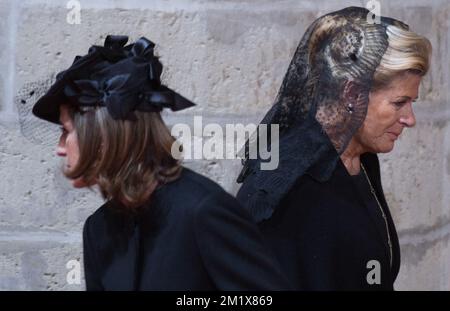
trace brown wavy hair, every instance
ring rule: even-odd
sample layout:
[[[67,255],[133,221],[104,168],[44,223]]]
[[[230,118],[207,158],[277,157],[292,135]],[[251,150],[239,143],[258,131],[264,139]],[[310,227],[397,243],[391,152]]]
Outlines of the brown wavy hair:
[[[114,120],[110,115],[105,107],[99,107],[82,112],[78,107],[71,106],[69,110],[78,138],[80,156],[77,164],[73,169],[63,173],[70,179],[81,178],[88,184],[97,184],[104,198],[118,200],[128,207],[135,208],[141,205],[146,201],[157,186],[177,179],[181,171],[181,164],[171,156],[171,147],[176,141],[171,135],[163,121],[159,112],[135,112],[136,120]]]

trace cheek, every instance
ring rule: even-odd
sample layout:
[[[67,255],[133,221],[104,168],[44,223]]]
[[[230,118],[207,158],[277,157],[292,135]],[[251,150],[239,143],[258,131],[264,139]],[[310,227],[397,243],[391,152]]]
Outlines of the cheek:
[[[67,139],[66,142],[66,146],[67,152],[69,157],[75,161],[79,158],[79,148],[77,138],[75,134],[70,134]]]
[[[395,110],[386,103],[378,103],[369,108],[367,114],[365,122],[364,122],[368,131],[369,131],[376,136],[380,136],[384,134],[387,129],[391,127],[396,123],[397,119],[397,115]]]
[[[388,107],[384,107],[379,102],[377,107],[369,107],[365,120],[355,136],[358,142],[366,149],[373,152],[385,152],[385,149],[390,148],[391,141],[387,135],[386,137],[386,131],[396,123],[395,112],[389,110]],[[389,146],[385,145],[389,143]]]
[[[373,114],[368,113],[365,120],[364,121],[362,126],[359,131],[360,135],[361,138],[365,141],[369,141],[375,138],[380,136],[383,132],[383,127],[380,123],[377,116],[376,115],[372,113]]]

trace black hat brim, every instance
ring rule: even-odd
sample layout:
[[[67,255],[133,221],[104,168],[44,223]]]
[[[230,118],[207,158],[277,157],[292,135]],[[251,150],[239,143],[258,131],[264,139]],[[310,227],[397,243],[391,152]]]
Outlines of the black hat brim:
[[[62,79],[55,82],[46,93],[46,94],[37,101],[33,107],[32,112],[35,116],[41,119],[54,123],[59,124],[60,113],[59,108],[62,103],[64,103],[65,97],[63,91],[66,82]]]

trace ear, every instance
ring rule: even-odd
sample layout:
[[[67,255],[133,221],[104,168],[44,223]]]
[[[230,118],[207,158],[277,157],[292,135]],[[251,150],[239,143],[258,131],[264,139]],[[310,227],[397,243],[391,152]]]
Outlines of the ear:
[[[357,83],[351,80],[346,80],[344,83],[343,90],[341,94],[342,98],[347,103],[356,104],[361,93],[362,93],[363,89],[360,84]]]

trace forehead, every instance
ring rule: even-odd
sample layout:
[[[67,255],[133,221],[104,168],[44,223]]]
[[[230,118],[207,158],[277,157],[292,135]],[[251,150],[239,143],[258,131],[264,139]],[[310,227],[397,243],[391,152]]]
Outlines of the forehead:
[[[392,95],[401,96],[408,96],[412,98],[416,98],[418,96],[419,86],[422,79],[420,75],[409,73],[404,73],[394,78],[389,85],[387,89]]]
[[[59,120],[61,124],[68,122],[72,121],[69,113],[69,109],[68,105],[64,104],[61,104],[59,107]]]

